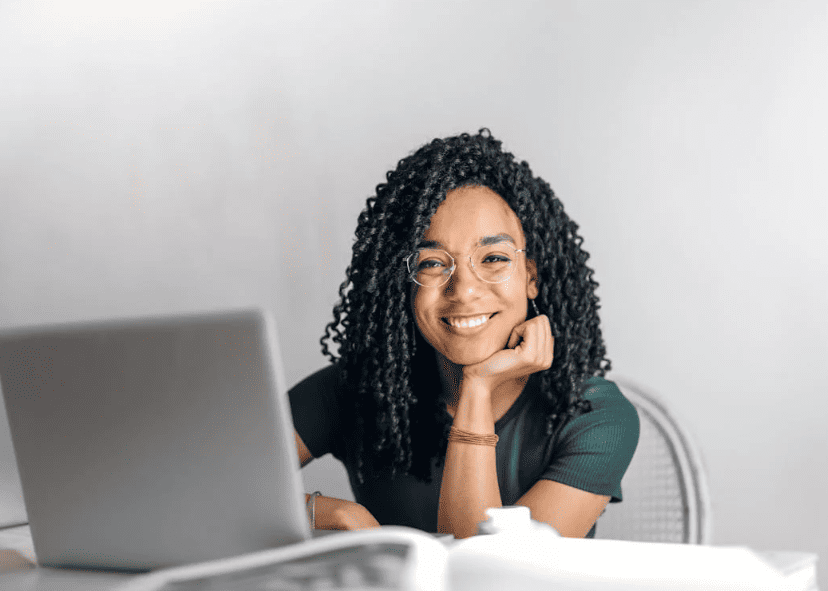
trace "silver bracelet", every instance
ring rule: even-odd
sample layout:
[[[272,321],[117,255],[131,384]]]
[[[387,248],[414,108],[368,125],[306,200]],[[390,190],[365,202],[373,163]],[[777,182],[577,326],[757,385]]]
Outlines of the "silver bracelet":
[[[316,498],[321,495],[321,491],[316,491],[311,493],[307,502],[306,507],[307,512],[311,530],[315,530],[315,510]]]

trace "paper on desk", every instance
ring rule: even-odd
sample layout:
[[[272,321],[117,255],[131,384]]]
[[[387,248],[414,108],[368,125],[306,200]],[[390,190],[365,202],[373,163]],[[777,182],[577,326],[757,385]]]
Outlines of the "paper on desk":
[[[802,589],[801,582],[790,580],[747,548],[561,538],[530,533],[521,535],[480,536],[459,542],[450,552],[448,564],[450,588],[456,591],[518,589],[529,591],[536,589],[549,589],[553,584],[556,591],[645,590],[705,590],[749,591],[778,590],[793,591]]]

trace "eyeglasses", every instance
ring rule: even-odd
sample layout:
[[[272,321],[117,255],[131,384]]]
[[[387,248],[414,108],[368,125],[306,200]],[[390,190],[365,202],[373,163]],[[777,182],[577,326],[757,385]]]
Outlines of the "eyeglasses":
[[[506,281],[511,276],[514,269],[518,254],[526,249],[517,249],[509,243],[497,243],[497,244],[477,246],[468,258],[473,272],[481,280],[488,283],[500,283]],[[430,287],[439,287],[447,282],[456,269],[456,260],[445,250],[425,248],[416,250],[405,258],[410,279],[421,286]]]

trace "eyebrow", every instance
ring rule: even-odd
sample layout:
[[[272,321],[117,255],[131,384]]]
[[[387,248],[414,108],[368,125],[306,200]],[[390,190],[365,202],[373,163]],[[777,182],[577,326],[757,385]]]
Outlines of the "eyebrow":
[[[486,246],[503,242],[511,242],[516,245],[516,242],[513,237],[506,233],[498,233],[500,234],[486,236],[482,237],[477,244],[479,246]],[[419,243],[418,248],[437,248],[445,250],[445,246],[438,241],[428,240],[424,240]]]

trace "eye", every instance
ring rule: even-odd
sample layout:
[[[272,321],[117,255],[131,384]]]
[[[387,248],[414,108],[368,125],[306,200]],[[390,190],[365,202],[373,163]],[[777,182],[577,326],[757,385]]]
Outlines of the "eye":
[[[482,263],[497,264],[507,264],[511,262],[511,258],[504,254],[496,253],[490,253],[483,258]]]
[[[491,267],[497,267],[511,264],[513,258],[505,253],[499,252],[487,252],[480,260],[480,264]]]
[[[444,262],[438,259],[428,259],[426,260],[420,261],[417,267],[420,270],[425,270],[438,268],[446,266]]]

